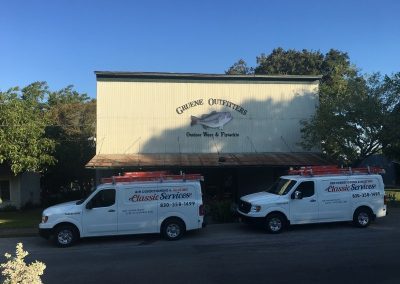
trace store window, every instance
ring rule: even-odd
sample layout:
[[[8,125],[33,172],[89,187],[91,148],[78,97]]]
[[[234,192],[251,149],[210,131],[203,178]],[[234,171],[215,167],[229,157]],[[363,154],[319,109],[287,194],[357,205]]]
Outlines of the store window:
[[[1,180],[0,183],[0,199],[2,202],[6,201],[10,201],[10,184],[8,180]]]

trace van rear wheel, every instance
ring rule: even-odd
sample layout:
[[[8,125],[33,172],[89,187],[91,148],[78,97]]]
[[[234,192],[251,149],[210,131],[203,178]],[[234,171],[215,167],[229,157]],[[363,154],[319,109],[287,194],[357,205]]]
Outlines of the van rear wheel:
[[[281,233],[283,230],[285,226],[285,221],[284,217],[280,214],[278,214],[274,213],[267,216],[266,221],[266,227],[267,231],[274,234]]]
[[[370,208],[363,207],[362,208],[358,208],[355,212],[353,218],[353,222],[355,226],[362,228],[368,227],[370,225],[372,217],[371,213],[369,209]]]
[[[180,239],[184,234],[185,232],[185,226],[183,222],[179,219],[175,218],[171,218],[163,222],[161,229],[161,233],[164,238],[171,241]]]

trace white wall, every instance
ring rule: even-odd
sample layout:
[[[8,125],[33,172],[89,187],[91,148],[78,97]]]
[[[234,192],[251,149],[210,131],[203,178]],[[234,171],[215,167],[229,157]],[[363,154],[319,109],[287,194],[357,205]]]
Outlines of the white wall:
[[[15,176],[11,174],[2,174],[4,175],[0,175],[0,180],[8,180],[10,184],[10,200],[8,201],[4,201],[0,200],[0,209],[1,207],[10,206],[14,206],[18,208],[20,207],[20,192],[19,187],[20,189],[20,183],[19,176]]]
[[[97,154],[173,153],[217,153],[286,152],[304,151],[298,145],[301,139],[300,121],[314,115],[318,99],[317,94],[318,82],[291,82],[205,81],[130,80],[97,79]],[[191,116],[199,117],[214,112],[230,112],[232,120],[223,126],[223,130],[216,128],[203,128],[201,124],[191,126]],[[224,100],[233,104],[229,105],[209,103],[214,99]],[[182,112],[182,106],[192,106]],[[194,101],[202,103],[193,106]]]
[[[36,173],[26,172],[21,175],[20,184],[20,191],[21,193],[20,198],[20,202],[21,206],[23,206],[27,203],[29,202],[33,204],[40,204],[40,195],[41,191],[40,184],[40,174]]]
[[[8,180],[10,183],[10,201],[6,201],[4,202],[0,200],[0,207],[10,206],[14,206],[18,208],[18,209],[24,206],[27,202],[31,202],[33,204],[40,204],[40,191],[41,193],[40,184],[40,174],[34,173],[24,173],[16,176],[12,175],[0,175],[0,180]]]

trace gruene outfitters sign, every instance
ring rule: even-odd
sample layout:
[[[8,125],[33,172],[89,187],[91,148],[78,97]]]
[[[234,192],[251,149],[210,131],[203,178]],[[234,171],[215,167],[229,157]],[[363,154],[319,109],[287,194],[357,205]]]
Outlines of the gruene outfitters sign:
[[[193,137],[222,138],[226,138],[239,137],[240,135],[238,131],[228,132],[222,131],[225,125],[234,119],[234,118],[230,111],[223,111],[219,112],[215,111],[199,116],[191,116],[190,126],[194,126],[198,125],[202,127],[204,131],[198,132],[188,131],[185,133],[186,137]],[[209,106],[219,105],[227,107],[232,109],[243,115],[247,115],[247,110],[241,106],[230,101],[221,99],[209,98],[207,102]],[[199,99],[189,102],[176,108],[176,112],[181,115],[184,111],[191,110],[191,108],[204,105],[204,99]],[[216,129],[221,131],[213,131]]]
[[[247,110],[240,106],[230,101],[219,99],[210,98],[209,100],[208,98],[208,105],[212,106],[217,105],[221,105],[226,106],[235,110],[244,115],[248,114],[247,113]],[[176,112],[181,115],[184,111],[196,106],[200,106],[204,105],[204,100],[202,99],[197,99],[199,100],[192,101],[185,104],[176,108]]]

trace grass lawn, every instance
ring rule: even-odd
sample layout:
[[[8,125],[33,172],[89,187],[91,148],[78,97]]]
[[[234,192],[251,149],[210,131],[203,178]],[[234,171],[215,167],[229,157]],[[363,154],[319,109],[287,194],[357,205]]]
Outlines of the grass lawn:
[[[36,228],[41,221],[42,209],[35,209],[33,210],[29,210],[10,212],[0,212],[0,230],[4,228],[4,229],[15,228]]]

